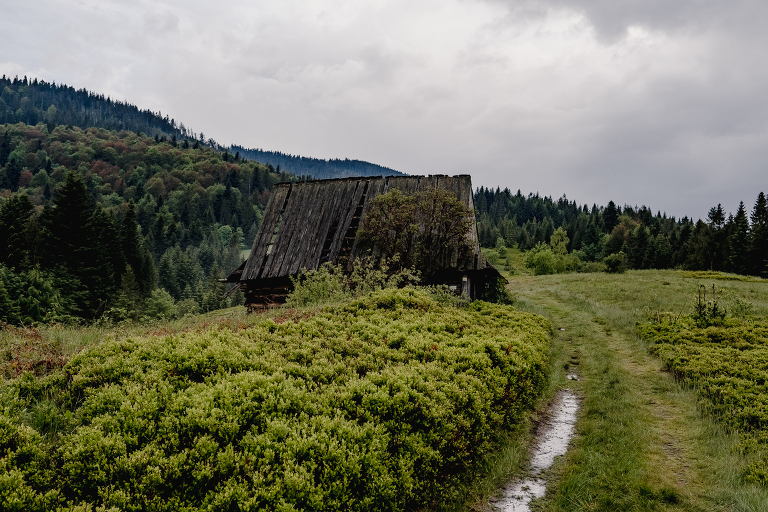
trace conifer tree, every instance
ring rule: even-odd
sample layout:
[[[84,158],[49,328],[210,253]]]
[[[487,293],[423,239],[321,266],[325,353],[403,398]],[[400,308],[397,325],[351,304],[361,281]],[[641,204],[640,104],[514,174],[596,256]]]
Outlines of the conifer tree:
[[[28,254],[29,250],[28,224],[34,208],[26,194],[16,194],[7,199],[0,207],[0,263],[20,271],[28,266],[29,262]]]
[[[126,264],[131,267],[134,273],[137,284],[143,297],[147,297],[154,287],[155,281],[153,265],[147,251],[142,242],[136,218],[136,207],[133,200],[129,201],[127,210],[120,229],[120,241],[122,250],[123,258]]]
[[[760,192],[757,198],[751,217],[751,242],[749,260],[750,272],[755,275],[764,276],[768,275],[768,202],[764,193]]]
[[[711,208],[708,214],[709,225],[712,233],[710,256],[710,264],[708,268],[714,270],[724,270],[728,264],[727,257],[729,249],[728,242],[728,232],[725,228],[726,216],[721,204],[716,207]]]
[[[749,238],[749,226],[743,201],[741,201],[735,217],[733,218],[732,227],[729,238],[729,271],[739,274],[746,274],[748,270],[750,241]]]
[[[44,211],[46,233],[43,241],[44,249],[44,264],[47,268],[55,269],[60,278],[68,281],[69,285],[63,292],[70,294],[78,314],[86,318],[94,318],[104,310],[111,299],[116,286],[113,263],[114,253],[118,252],[117,234],[111,217],[100,208],[94,207],[82,178],[70,171],[66,176],[65,182],[57,191],[54,201],[55,207]]]
[[[614,202],[611,200],[606,207],[603,212],[603,216],[606,232],[611,233],[614,228],[619,222],[618,218],[620,213]]]
[[[124,311],[127,317],[134,320],[138,320],[138,316],[142,307],[142,294],[134,272],[131,266],[127,265],[121,280],[121,287],[117,297],[116,306]]]

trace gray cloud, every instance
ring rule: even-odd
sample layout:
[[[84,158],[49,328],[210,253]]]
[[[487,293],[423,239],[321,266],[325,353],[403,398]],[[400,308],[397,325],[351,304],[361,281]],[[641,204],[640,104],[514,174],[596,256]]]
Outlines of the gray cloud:
[[[311,156],[361,158],[412,173],[471,173],[476,185],[498,186],[604,204],[609,200],[647,205],[671,214],[701,216],[718,201],[733,212],[740,199],[751,205],[759,190],[768,190],[764,166],[768,156],[768,115],[765,26],[768,6],[742,0],[656,1],[524,0],[446,0],[312,3],[288,0],[230,1],[214,8],[202,1],[82,2],[65,5],[48,0],[31,4],[0,0],[0,73],[33,75],[101,92],[171,116],[217,140]]]

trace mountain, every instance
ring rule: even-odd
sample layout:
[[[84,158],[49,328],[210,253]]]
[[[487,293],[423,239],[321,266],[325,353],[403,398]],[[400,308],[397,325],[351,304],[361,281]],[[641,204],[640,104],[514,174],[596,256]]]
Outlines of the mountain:
[[[241,157],[272,165],[282,170],[300,176],[310,176],[315,179],[327,179],[360,176],[373,176],[404,175],[400,172],[380,165],[358,160],[340,159],[333,159],[329,160],[291,155],[279,152],[267,151],[259,149],[249,149],[234,145],[229,149],[235,154],[239,153]]]
[[[206,139],[202,133],[195,133],[183,124],[158,112],[143,110],[127,102],[114,100],[101,94],[35,79],[10,79],[4,75],[0,80],[0,125],[20,123],[33,126],[43,122],[51,133],[58,124],[82,129],[99,128],[118,131],[123,130],[147,135],[158,140],[196,141],[220,152],[228,152],[275,167],[279,166],[282,171],[300,176],[309,176],[318,179],[379,175],[401,175],[398,171],[360,160],[336,159],[326,160],[257,149],[247,149],[239,144],[226,148],[212,139]]]

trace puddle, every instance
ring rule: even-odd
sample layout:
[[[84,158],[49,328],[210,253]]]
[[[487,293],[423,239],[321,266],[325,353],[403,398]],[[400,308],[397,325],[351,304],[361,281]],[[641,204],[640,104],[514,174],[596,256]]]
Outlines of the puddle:
[[[539,475],[553,464],[555,457],[565,454],[575,430],[576,415],[581,401],[571,390],[565,389],[560,392],[551,409],[552,416],[540,432],[533,448],[528,476],[521,481],[512,482],[504,489],[502,497],[490,502],[491,509],[506,512],[530,512],[529,505],[532,499],[544,496],[547,482]]]

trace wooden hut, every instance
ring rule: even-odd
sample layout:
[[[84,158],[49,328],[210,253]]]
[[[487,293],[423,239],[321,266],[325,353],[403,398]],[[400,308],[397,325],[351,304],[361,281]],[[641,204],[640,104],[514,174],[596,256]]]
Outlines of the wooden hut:
[[[454,194],[474,213],[473,194],[470,175],[453,176],[419,176],[362,177],[277,184],[272,191],[259,231],[255,239],[248,259],[225,280],[244,290],[248,311],[283,303],[293,287],[290,278],[305,270],[317,269],[325,262],[350,266],[363,250],[357,239],[357,233],[368,210],[372,199],[393,189],[398,189],[407,195],[439,188]],[[476,223],[472,222],[466,237],[473,254],[430,278],[431,283],[446,284],[454,290],[471,298],[478,298],[489,285],[502,277],[480,252]]]

